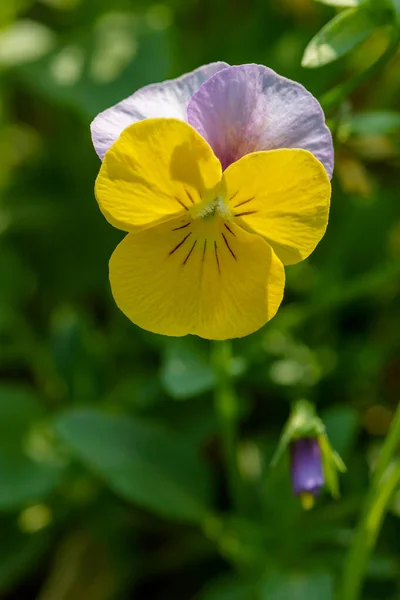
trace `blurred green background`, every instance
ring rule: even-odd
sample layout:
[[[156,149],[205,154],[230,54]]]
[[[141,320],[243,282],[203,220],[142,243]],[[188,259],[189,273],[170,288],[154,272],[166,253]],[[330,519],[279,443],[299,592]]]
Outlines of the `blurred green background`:
[[[122,234],[108,225],[98,210],[92,190],[100,164],[90,142],[89,123],[96,114],[146,84],[177,76],[209,61],[224,60],[232,64],[258,62],[301,82],[317,96],[367,66],[386,46],[385,29],[378,29],[350,56],[319,70],[300,67],[303,50],[314,34],[335,14],[335,9],[307,0],[169,0],[164,3],[136,0],[0,0],[0,597],[6,600],[252,600],[331,600],[368,484],[369,472],[400,397],[400,296],[399,123],[392,116],[358,117],[360,111],[399,110],[400,58],[397,54],[378,77],[360,88],[329,117],[335,136],[336,163],[330,224],[326,236],[308,261],[287,269],[286,297],[277,317],[258,333],[234,343],[233,371],[241,409],[239,463],[245,487],[245,509],[240,517],[231,515],[212,394],[215,378],[209,359],[209,342],[195,338],[169,339],[139,330],[119,312],[110,295],[107,261]],[[305,514],[291,494],[287,460],[271,472],[269,462],[293,400],[303,397],[315,402],[334,445],[347,463],[348,471],[341,481],[342,497],[336,502],[324,493],[313,510]],[[369,568],[363,598],[370,600],[400,599],[400,491],[392,503]]]

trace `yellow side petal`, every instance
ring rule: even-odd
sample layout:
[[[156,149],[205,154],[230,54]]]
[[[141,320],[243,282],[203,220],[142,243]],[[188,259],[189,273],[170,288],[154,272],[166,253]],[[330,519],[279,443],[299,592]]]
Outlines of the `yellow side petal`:
[[[138,230],[152,226],[189,211],[192,206],[212,194],[211,190],[220,182],[222,173],[220,163],[207,143],[190,125],[175,119],[148,119],[129,126],[107,152],[96,181],[95,192],[101,211],[112,225],[126,231]]]
[[[193,222],[183,219],[176,219],[142,231],[128,234],[115,251],[110,261],[110,279],[113,294],[117,304],[130,320],[143,328],[156,333],[173,336],[195,334],[208,339],[225,339],[245,336],[257,330],[276,313],[282,299],[284,284],[284,267],[270,247],[260,236],[251,234],[233,224],[226,225],[217,217],[209,220],[201,219]]]
[[[328,221],[331,189],[329,179],[323,166],[310,152],[300,149],[280,149],[269,151],[253,153],[245,156],[228,167],[224,174],[227,198],[231,209],[235,216],[235,221],[248,230],[260,234],[270,243],[277,255],[284,264],[294,264],[306,258],[314,249],[325,233]]]

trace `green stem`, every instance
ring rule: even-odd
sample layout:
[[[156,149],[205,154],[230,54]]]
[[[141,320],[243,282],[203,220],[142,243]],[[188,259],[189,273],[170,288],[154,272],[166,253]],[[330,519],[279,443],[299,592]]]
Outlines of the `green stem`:
[[[399,404],[389,432],[383,444],[372,479],[365,503],[345,565],[342,589],[339,598],[343,600],[358,600],[361,596],[362,586],[369,560],[379,534],[382,522],[391,498],[400,480],[400,458],[396,458],[395,454],[400,442],[400,404]]]
[[[232,354],[231,341],[216,341],[213,346],[212,359],[216,377],[215,394],[215,409],[219,419],[224,458],[227,470],[228,487],[233,508],[240,512],[241,506],[241,481],[237,459],[237,438],[238,412],[238,404],[232,383],[230,370]]]
[[[400,41],[400,26],[397,19],[392,29],[392,34],[387,47],[383,54],[368,68],[364,71],[356,75],[349,80],[337,86],[322,96],[320,100],[322,108],[326,111],[339,104],[351,93],[359,86],[379,72],[382,68],[396,52]]]

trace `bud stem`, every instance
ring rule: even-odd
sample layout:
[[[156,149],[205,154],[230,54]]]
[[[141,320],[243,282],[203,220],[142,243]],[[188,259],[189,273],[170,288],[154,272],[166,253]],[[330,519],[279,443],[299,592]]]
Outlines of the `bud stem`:
[[[362,586],[369,560],[375,545],[387,508],[395,490],[400,482],[400,460],[395,456],[400,442],[400,403],[399,403],[390,429],[383,444],[377,463],[353,541],[346,559],[341,593],[339,597],[343,600],[357,600],[361,599]]]

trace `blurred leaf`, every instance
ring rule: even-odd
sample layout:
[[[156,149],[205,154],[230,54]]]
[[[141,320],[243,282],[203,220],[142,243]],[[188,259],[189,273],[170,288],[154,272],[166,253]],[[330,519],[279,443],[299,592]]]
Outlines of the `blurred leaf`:
[[[131,410],[132,408],[136,411],[148,410],[161,399],[162,403],[161,406],[167,406],[167,412],[169,415],[170,404],[166,405],[164,401],[164,394],[159,379],[155,377],[151,371],[149,373],[143,372],[143,373],[125,377],[120,380],[107,397],[113,406],[120,406],[127,410]],[[160,406],[157,405],[157,416],[158,418]],[[179,408],[182,406],[179,403]]]
[[[262,583],[260,591],[260,600],[333,600],[334,594],[333,578],[329,573],[290,573],[271,575]]]
[[[113,416],[90,410],[75,410],[60,416],[55,423],[56,431],[60,437],[80,459],[101,476],[116,493],[131,501],[165,516],[186,521],[202,520],[207,510],[208,498],[208,480],[207,471],[197,456],[193,448],[181,440],[177,434],[152,424],[122,416]]]
[[[338,134],[343,136],[344,133],[358,135],[372,135],[389,134],[400,130],[400,112],[387,110],[388,111],[367,111],[352,115],[343,121],[340,125]]]
[[[302,60],[302,66],[309,68],[321,67],[334,61],[347,53],[364,40],[368,38],[380,24],[367,10],[359,8],[360,9],[349,9],[340,13],[330,21],[315,35],[306,48]]]
[[[94,117],[97,113],[127,97],[137,89],[149,83],[165,79],[170,69],[170,50],[166,31],[153,26],[144,19],[131,13],[108,13],[102,17],[89,33],[80,37],[73,37],[68,43],[61,46],[49,56],[21,70],[24,77],[29,83],[51,99],[70,104],[85,112],[87,116]]]
[[[215,377],[213,369],[209,359],[203,353],[199,344],[191,340],[189,342],[185,340],[174,340],[167,347],[164,362],[161,373],[161,380],[167,392],[172,396],[176,398],[188,398],[208,391],[213,388],[215,381]]]
[[[0,447],[0,510],[8,511],[34,503],[46,497],[54,488],[58,484],[59,478],[59,470],[53,467],[35,462],[29,458],[21,454],[11,454],[5,453]]]
[[[48,53],[52,48],[55,42],[55,37],[52,31],[48,27],[35,21],[26,19],[15,22],[7,28],[0,31],[0,66],[7,67],[11,67],[34,61]]]

